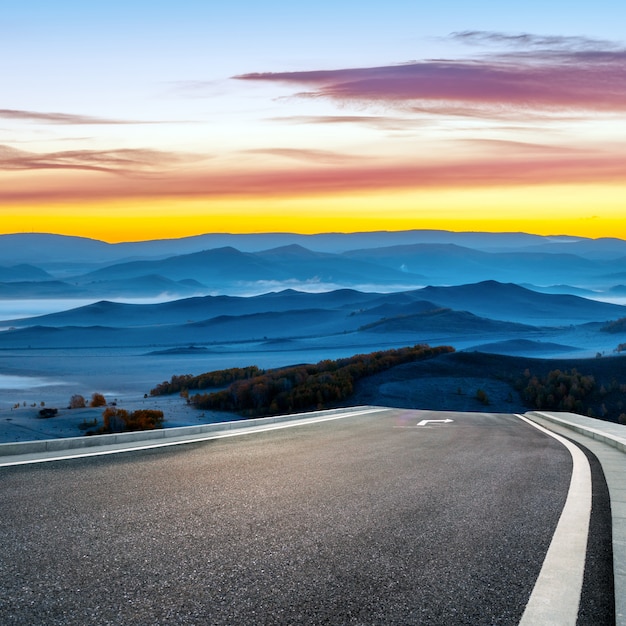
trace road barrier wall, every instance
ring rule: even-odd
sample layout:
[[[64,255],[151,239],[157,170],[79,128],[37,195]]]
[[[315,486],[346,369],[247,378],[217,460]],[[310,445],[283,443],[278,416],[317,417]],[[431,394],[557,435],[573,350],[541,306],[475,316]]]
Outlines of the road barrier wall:
[[[375,407],[351,407],[338,409],[251,419],[242,419],[226,422],[220,422],[194,426],[165,428],[152,430],[64,438],[6,443],[0,444],[0,457],[92,448],[104,446],[155,441],[198,436],[202,434],[224,432],[245,428],[259,427],[297,420],[304,420],[315,417],[336,415],[361,409],[370,409]]]

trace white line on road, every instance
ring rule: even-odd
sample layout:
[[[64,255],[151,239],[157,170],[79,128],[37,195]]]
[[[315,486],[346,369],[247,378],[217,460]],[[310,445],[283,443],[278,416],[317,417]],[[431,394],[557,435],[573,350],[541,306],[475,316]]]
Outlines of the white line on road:
[[[441,419],[437,420],[433,419],[425,419],[420,421],[417,425],[418,426],[424,426],[429,424],[430,423],[442,423],[446,424],[448,423],[452,423],[454,420],[448,418],[446,419]]]
[[[520,626],[552,625],[567,626],[575,626],[577,619],[584,574],[592,498],[591,471],[587,458],[579,448],[564,438],[544,428],[521,415],[516,416],[541,431],[556,439],[566,447],[571,454],[573,463],[571,479],[566,501],[541,570],[521,620]]]
[[[255,426],[245,427],[227,432],[215,433],[199,436],[190,436],[159,443],[140,443],[135,445],[117,444],[115,448],[103,448],[86,452],[78,452],[73,454],[59,455],[52,457],[42,457],[3,462],[0,462],[0,467],[4,467],[29,464],[114,454],[180,445],[185,444],[262,432],[318,423],[388,410],[383,408],[376,408],[331,415],[323,415],[318,417],[302,418],[295,416],[293,421],[270,424],[262,426]]]

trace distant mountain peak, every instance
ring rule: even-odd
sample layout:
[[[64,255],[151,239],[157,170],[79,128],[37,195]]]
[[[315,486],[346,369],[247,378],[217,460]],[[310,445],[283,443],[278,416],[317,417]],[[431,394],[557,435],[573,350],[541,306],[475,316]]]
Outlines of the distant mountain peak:
[[[297,243],[276,247],[257,253],[260,257],[278,257],[287,258],[308,259],[326,256],[326,253],[315,252]]]

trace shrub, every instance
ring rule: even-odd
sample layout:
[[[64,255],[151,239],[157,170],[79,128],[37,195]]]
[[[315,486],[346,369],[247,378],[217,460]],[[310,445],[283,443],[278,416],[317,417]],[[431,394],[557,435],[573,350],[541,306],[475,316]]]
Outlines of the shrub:
[[[110,407],[103,412],[103,426],[101,430],[103,432],[122,432],[126,423],[126,418],[128,414],[127,410]]]
[[[162,411],[142,409],[130,413],[124,409],[113,407],[108,407],[103,413],[103,426],[100,430],[101,433],[107,433],[133,431],[150,430],[162,427],[164,416]]]
[[[626,316],[613,321],[609,322],[603,326],[600,330],[604,332],[616,334],[617,333],[626,332]]]
[[[476,397],[478,401],[485,405],[489,405],[489,399],[487,393],[482,389],[478,389],[476,393]]]
[[[92,407],[97,407],[106,406],[106,400],[104,396],[102,394],[98,393],[93,393],[92,396],[89,406]]]
[[[79,394],[75,394],[70,398],[69,408],[71,409],[86,408],[86,403],[85,398]]]
[[[132,412],[127,421],[127,430],[131,431],[150,430],[162,427],[164,416],[163,412],[159,410],[144,409]]]

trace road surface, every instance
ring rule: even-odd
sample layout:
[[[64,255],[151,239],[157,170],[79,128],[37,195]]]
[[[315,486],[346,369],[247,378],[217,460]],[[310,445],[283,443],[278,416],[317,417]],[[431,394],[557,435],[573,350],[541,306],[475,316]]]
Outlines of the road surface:
[[[113,455],[0,468],[0,622],[5,625],[168,624],[518,624],[526,608],[567,499],[573,458],[562,444],[513,415],[389,410],[382,412],[192,444]],[[578,625],[611,623],[610,558],[588,555],[586,580]],[[606,525],[593,518],[590,531],[602,536]],[[597,539],[593,545],[602,553],[607,543]]]

